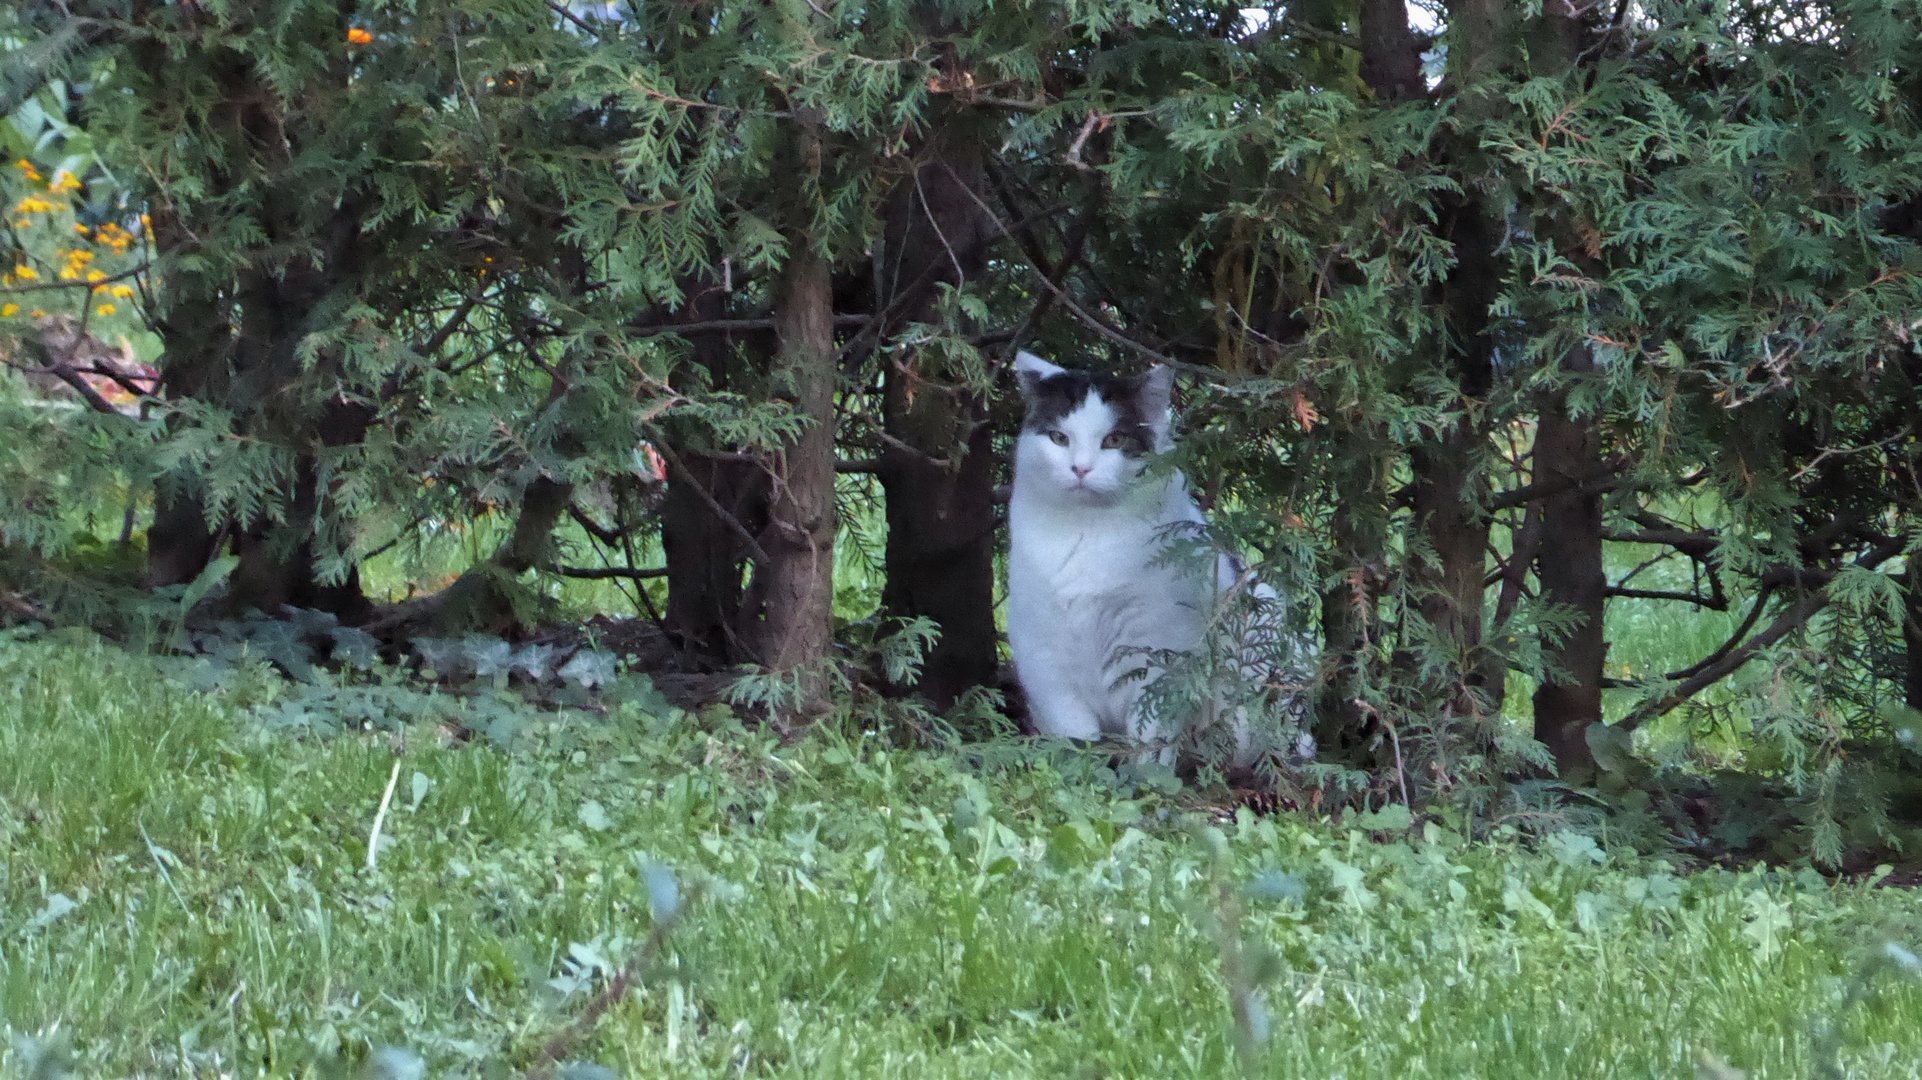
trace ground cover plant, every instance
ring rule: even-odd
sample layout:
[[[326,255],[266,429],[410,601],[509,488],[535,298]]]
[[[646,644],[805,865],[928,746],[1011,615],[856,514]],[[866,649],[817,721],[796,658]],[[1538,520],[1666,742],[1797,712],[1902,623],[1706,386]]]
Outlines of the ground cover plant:
[[[1915,956],[1922,904],[1913,892],[1759,867],[1691,872],[1565,831],[1525,846],[1503,827],[1471,844],[1451,824],[1387,812],[1336,822],[1249,814],[1189,820],[1192,805],[1118,782],[1104,758],[1060,748],[989,746],[971,754],[891,747],[879,736],[821,730],[791,742],[745,728],[724,709],[527,713],[518,733],[457,743],[432,723],[314,736],[257,720],[292,685],[258,668],[216,696],[183,688],[155,661],[99,644],[8,639],[0,648],[0,1016],[12,1041],[0,1065],[6,1075],[324,1075],[346,1066],[381,1075],[506,1075],[529,1067],[640,1076],[1219,1076],[1235,1073],[1238,1030],[1260,1051],[1246,1063],[1256,1076],[1720,1076],[1922,1076]],[[583,1013],[667,916],[675,920],[619,1001],[578,1030]],[[1224,946],[1243,961],[1240,976],[1223,973]]]

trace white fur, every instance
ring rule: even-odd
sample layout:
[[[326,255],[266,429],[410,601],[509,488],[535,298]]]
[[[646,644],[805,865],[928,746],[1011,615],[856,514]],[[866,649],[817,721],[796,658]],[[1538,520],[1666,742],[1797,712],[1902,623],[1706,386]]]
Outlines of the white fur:
[[[1016,668],[1038,730],[1048,734],[1086,739],[1112,732],[1152,740],[1160,733],[1143,727],[1134,710],[1145,681],[1122,678],[1144,662],[1129,649],[1191,650],[1200,647],[1216,590],[1232,585],[1236,570],[1226,557],[1219,558],[1214,579],[1159,562],[1169,525],[1205,521],[1179,473],[1142,477],[1143,461],[1099,445],[1114,424],[1114,411],[1091,390],[1087,399],[1057,425],[1070,441],[1061,447],[1043,433],[1024,430],[1017,441],[1010,513],[1008,632]],[[1042,380],[1063,370],[1030,354],[1020,353],[1016,370]],[[1166,407],[1152,425],[1160,451],[1170,446]],[[1171,372],[1158,368],[1151,392],[1164,396]]]

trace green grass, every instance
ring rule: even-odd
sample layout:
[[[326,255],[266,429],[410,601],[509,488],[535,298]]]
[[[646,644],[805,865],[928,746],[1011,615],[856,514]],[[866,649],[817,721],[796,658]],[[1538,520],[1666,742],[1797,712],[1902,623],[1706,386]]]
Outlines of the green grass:
[[[247,709],[289,689],[258,675],[218,698],[173,686],[152,661],[98,646],[0,641],[0,1024],[15,1036],[69,1035],[84,1075],[297,1075],[329,1051],[357,1060],[382,1045],[422,1055],[432,1073],[488,1074],[529,1065],[652,927],[644,863],[672,866],[692,899],[646,984],[607,1014],[572,1055],[634,1077],[1215,1077],[1233,1074],[1232,1025],[1206,904],[1213,865],[1204,842],[1153,801],[1130,799],[1086,756],[1029,751],[997,770],[824,733],[784,746],[721,714],[530,718],[513,745],[447,745],[433,728],[304,739],[261,731]],[[1508,839],[1470,845],[1435,825],[1395,843],[1300,818],[1243,819],[1222,827],[1237,878],[1283,869],[1305,885],[1305,898],[1250,903],[1247,930],[1279,953],[1282,971],[1265,989],[1273,1032],[1262,1074],[1279,1077],[1692,1077],[1702,1050],[1760,1077],[1808,1077],[1835,1063],[1851,1076],[1922,1076],[1921,994],[1894,971],[1866,974],[1885,939],[1916,940],[1915,894],[1764,871],[1671,874],[1665,866],[1564,835],[1533,852]],[[396,761],[401,773],[376,870],[364,866],[375,808]],[[0,1075],[26,1072],[25,1042],[0,1053]]]

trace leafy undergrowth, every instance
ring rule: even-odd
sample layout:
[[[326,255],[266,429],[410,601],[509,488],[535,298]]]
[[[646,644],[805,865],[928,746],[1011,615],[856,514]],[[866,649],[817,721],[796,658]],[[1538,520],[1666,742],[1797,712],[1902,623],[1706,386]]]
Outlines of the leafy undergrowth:
[[[997,747],[997,766],[822,734],[785,746],[714,709],[698,716],[629,701],[606,716],[530,713],[508,739],[449,744],[444,725],[304,738],[259,721],[270,686],[205,695],[169,682],[154,661],[100,646],[0,641],[0,1021],[13,1035],[0,1074],[53,1074],[44,1049],[64,1038],[82,1075],[284,1076],[373,1057],[442,1073],[493,1076],[544,1064],[542,1056],[649,936],[666,865],[679,881],[683,914],[638,982],[564,1057],[631,1076],[1216,1077],[1235,1073],[1236,1030],[1221,964],[1217,844],[1224,843],[1252,969],[1267,968],[1261,1009],[1238,1030],[1269,1036],[1256,1073],[1280,1077],[1721,1077],[1720,1060],[1752,1077],[1922,1076],[1922,994],[1911,984],[1918,895],[1774,871],[1673,873],[1662,863],[1602,852],[1583,836],[1467,844],[1430,824],[1395,843],[1304,819],[1242,817],[1212,836],[1147,798],[1132,799],[1087,755]],[[370,870],[368,838],[396,765],[398,776]]]

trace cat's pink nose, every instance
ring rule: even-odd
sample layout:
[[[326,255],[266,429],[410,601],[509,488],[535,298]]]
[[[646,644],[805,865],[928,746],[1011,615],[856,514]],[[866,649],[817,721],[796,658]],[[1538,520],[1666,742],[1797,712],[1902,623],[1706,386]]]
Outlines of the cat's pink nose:
[[[1085,478],[1092,469],[1092,466],[1088,466],[1072,465],[1071,470],[1078,479]]]

